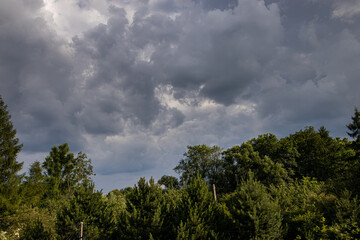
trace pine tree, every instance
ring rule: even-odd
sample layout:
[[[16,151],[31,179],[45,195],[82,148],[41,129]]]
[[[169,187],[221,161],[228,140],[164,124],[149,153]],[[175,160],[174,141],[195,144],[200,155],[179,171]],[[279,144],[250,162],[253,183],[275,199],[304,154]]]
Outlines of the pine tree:
[[[108,232],[112,231],[111,221],[103,198],[102,192],[95,190],[95,186],[93,182],[85,180],[75,190],[70,200],[63,205],[61,209],[57,212],[56,223],[56,231],[58,235],[58,239],[75,239],[79,230],[79,223],[83,221],[84,233],[85,239],[93,240],[100,239],[109,239]]]
[[[227,227],[224,232],[229,234],[226,239],[282,239],[282,218],[280,206],[277,200],[272,197],[269,193],[266,186],[254,178],[254,174],[250,171],[249,171],[247,180],[242,181],[241,185],[235,192],[225,195],[223,200],[227,208],[232,220],[228,222]]]
[[[19,197],[17,193],[19,188],[18,188],[21,178],[18,174],[19,170],[21,170],[23,163],[19,163],[16,158],[23,145],[19,144],[19,140],[16,136],[16,132],[11,121],[11,116],[7,110],[7,106],[4,102],[0,95],[0,218],[4,217],[7,214],[14,211],[16,205],[19,201]],[[1,223],[0,227],[4,227],[5,223]]]
[[[161,187],[157,184],[152,177],[147,183],[145,178],[140,178],[137,185],[130,191],[126,194],[126,212],[121,213],[118,224],[118,229],[113,233],[112,239],[149,239],[150,234],[155,239],[163,239],[162,237],[163,215],[161,206],[164,204],[164,199]]]
[[[16,136],[16,132],[11,121],[11,116],[7,110],[7,106],[0,95],[0,185],[8,184],[13,182],[16,177],[19,170],[21,170],[23,163],[19,163],[16,159],[18,154],[21,150],[23,144],[19,144],[19,140]]]
[[[346,133],[353,138],[357,141],[360,141],[360,113],[359,111],[355,106],[354,115],[352,118],[352,122],[351,123],[347,125],[347,128],[351,131]]]
[[[217,234],[214,230],[215,219],[213,217],[213,210],[215,203],[212,197],[212,195],[204,179],[202,179],[198,172],[194,179],[185,188],[182,197],[181,206],[180,208],[182,212],[182,219],[179,225],[177,233],[177,239],[217,239]]]

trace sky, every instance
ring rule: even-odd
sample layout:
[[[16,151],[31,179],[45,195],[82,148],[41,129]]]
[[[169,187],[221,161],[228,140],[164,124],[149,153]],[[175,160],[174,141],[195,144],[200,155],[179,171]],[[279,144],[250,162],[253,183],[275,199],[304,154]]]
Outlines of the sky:
[[[163,175],[177,176],[173,169],[183,157],[188,145],[208,144],[228,148],[265,133],[274,133],[279,139],[308,126],[325,126],[332,136],[344,137],[355,106],[360,106],[360,1],[355,0],[117,0],[1,0],[0,5],[0,94],[8,106],[19,140],[24,146],[17,159],[24,162],[24,172],[33,161],[43,161],[53,146],[68,143],[72,152],[86,152],[94,167],[96,187],[104,192],[135,185],[140,177],[159,179]]]

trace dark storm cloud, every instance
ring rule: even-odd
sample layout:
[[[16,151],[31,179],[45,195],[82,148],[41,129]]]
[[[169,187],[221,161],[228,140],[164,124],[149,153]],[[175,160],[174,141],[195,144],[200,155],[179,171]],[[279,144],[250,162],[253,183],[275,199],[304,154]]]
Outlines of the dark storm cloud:
[[[76,132],[71,123],[71,112],[74,107],[73,103],[69,106],[68,102],[72,97],[72,89],[74,85],[71,79],[72,66],[63,41],[50,29],[44,19],[35,15],[43,5],[41,1],[26,1],[25,5],[18,1],[2,1],[0,9],[0,76],[1,80],[0,85],[1,92],[10,108],[21,139],[26,143],[24,149],[31,151],[39,151],[47,149],[54,144],[58,144],[67,141],[78,147],[80,138],[75,138]]]
[[[75,47],[78,52],[83,55],[84,59],[91,59],[90,63],[93,69],[93,74],[88,78],[84,87],[85,93],[91,93],[92,99],[87,100],[87,103],[79,114],[79,120],[84,122],[85,129],[91,133],[102,133],[107,134],[110,132],[117,133],[121,128],[121,120],[131,119],[131,120],[147,126],[152,122],[158,113],[159,109],[159,104],[154,95],[155,84],[149,70],[149,66],[144,61],[137,62],[137,57],[138,51],[129,37],[128,22],[125,16],[125,11],[122,9],[111,7],[112,16],[109,19],[106,25],[100,25],[86,33],[84,37],[75,39]],[[100,116],[89,121],[82,119],[90,116],[96,116]]]
[[[20,137],[27,151],[48,151],[52,145],[69,142],[73,151],[83,150],[91,154],[98,173],[109,174],[131,171],[143,171],[161,166],[172,168],[178,159],[170,158],[171,152],[176,152],[178,158],[187,144],[223,144],[227,147],[267,131],[284,135],[309,125],[324,125],[337,134],[341,134],[355,105],[359,105],[360,53],[360,3],[352,0],[237,0],[196,0],[190,1],[174,0],[138,1],[116,0],[100,4],[94,1],[45,2],[37,0],[25,1],[15,1],[6,0],[0,2],[0,92],[9,106]],[[77,23],[70,29],[65,27],[73,20],[62,19],[65,9],[86,17],[90,19],[73,18],[84,22]],[[79,30],[82,25],[88,28]]]
[[[195,2],[201,5],[204,9],[211,10],[217,9],[224,10],[232,8],[236,6],[237,6],[238,2],[237,0],[225,0],[221,1],[217,0],[192,0]]]
[[[203,96],[226,105],[234,103],[237,98],[246,98],[248,92],[252,85],[261,77],[281,38],[282,32],[278,11],[275,5],[267,7],[260,2],[243,1],[242,5],[233,10],[204,12],[199,9],[185,13],[174,20],[179,37],[168,46],[152,53],[152,61],[154,66],[159,68],[161,81],[171,84],[178,91],[198,89]]]
[[[350,21],[347,15],[341,16],[333,15],[345,2],[349,3],[352,1],[319,1],[279,1],[279,6],[282,17],[282,24],[284,28],[284,41],[273,61],[268,77],[264,77],[261,93],[257,99],[259,113],[262,118],[267,119],[269,128],[280,129],[280,125],[296,128],[300,128],[311,125],[319,126],[324,125],[330,128],[336,135],[345,136],[345,126],[353,107],[360,102],[360,97],[356,92],[360,87],[359,81],[360,75],[358,71],[360,60],[359,49],[359,31],[354,22]],[[288,132],[287,128],[281,131],[282,135]],[[352,20],[355,21],[357,16],[354,15]],[[342,126],[336,125],[343,121]]]

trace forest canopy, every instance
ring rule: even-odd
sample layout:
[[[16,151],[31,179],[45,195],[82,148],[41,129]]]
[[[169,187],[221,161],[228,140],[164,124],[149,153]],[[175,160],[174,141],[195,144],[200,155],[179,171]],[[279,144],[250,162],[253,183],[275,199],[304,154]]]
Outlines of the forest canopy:
[[[67,143],[52,147],[44,161],[34,161],[27,174],[20,174],[23,164],[17,159],[22,147],[18,138],[6,105],[0,95],[0,239],[78,239],[80,235],[80,222],[82,222],[84,239],[360,239],[360,207],[358,197],[360,193],[360,113],[356,107],[349,123],[343,123],[347,126],[350,139],[330,136],[329,131],[324,127],[317,129],[310,126],[279,139],[273,133],[267,133],[226,149],[219,146],[196,145],[187,147],[187,151],[174,169],[178,176],[165,175],[158,180],[141,178],[135,186],[122,189],[115,189],[106,194],[95,189],[95,182],[90,178],[94,175],[92,165],[86,154],[81,152],[74,154]]]

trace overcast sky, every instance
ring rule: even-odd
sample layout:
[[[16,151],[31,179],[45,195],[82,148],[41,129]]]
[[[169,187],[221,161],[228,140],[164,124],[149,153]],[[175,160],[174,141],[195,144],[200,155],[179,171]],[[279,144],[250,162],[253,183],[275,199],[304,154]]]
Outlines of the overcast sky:
[[[0,5],[0,94],[8,106],[20,140],[25,145],[18,161],[25,161],[24,172],[34,160],[43,161],[52,146],[68,142],[73,153],[84,151],[92,160],[97,188],[106,191],[134,185],[141,176],[159,178],[164,174],[177,176],[172,170],[177,164],[188,145],[204,144],[228,147],[239,144],[260,134],[271,132],[281,138],[309,126],[318,128],[324,124],[332,136],[346,137],[346,127],[356,105],[360,107],[360,1],[354,0],[124,0],[1,0]]]

